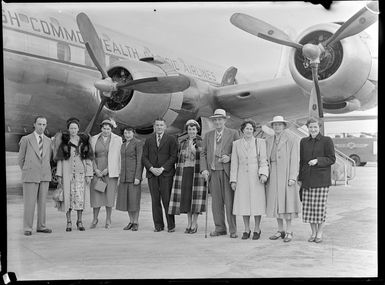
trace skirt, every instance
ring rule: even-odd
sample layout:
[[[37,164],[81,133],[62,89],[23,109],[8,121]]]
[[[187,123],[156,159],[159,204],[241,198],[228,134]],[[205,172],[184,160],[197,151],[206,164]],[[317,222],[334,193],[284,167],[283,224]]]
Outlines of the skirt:
[[[120,182],[118,188],[116,204],[116,209],[122,211],[126,211],[133,212],[138,211],[140,210],[141,190],[141,185],[134,185],[134,183],[130,182]]]
[[[327,201],[328,195],[329,187],[318,187],[314,188],[303,188],[302,198],[302,218],[304,223],[314,223],[319,224],[325,222],[326,216]]]
[[[181,188],[181,196],[180,209],[180,213],[187,213],[191,211],[192,194],[193,182],[194,171],[194,167],[184,167],[183,172]]]
[[[114,205],[115,199],[115,195],[117,187],[118,177],[109,178],[108,176],[103,177],[103,181],[108,184],[107,185],[105,192],[100,192],[94,189],[94,185],[96,184],[97,178],[95,175],[91,182],[90,191],[90,204],[92,208],[95,208],[103,206],[109,207],[113,207]]]

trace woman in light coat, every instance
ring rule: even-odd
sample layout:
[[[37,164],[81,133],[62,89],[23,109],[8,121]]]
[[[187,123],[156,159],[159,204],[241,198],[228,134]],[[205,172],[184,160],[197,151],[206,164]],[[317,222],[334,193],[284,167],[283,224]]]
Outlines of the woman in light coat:
[[[233,206],[233,214],[243,216],[245,229],[241,239],[248,239],[251,233],[250,226],[250,216],[254,216],[255,221],[255,225],[252,239],[257,240],[261,234],[260,225],[261,219],[261,215],[265,214],[266,208],[265,189],[264,184],[267,180],[269,174],[268,165],[266,158],[266,147],[264,139],[254,138],[253,134],[256,130],[256,126],[255,122],[251,120],[247,120],[240,126],[244,136],[240,139],[233,142],[231,161],[230,179],[231,187],[235,192]]]
[[[299,170],[299,148],[297,139],[285,130],[289,122],[285,120],[282,116],[275,116],[271,122],[268,122],[276,134],[266,139],[268,160],[270,167],[270,176],[267,185],[267,208],[266,212],[267,216],[277,218],[278,228],[278,232],[270,237],[272,241],[283,237],[284,242],[291,242],[293,235],[291,228],[291,223],[292,219],[297,218],[301,207],[300,205],[299,190],[296,182]],[[286,232],[283,228],[283,220],[286,220]]]
[[[65,133],[58,137],[61,141],[56,154],[55,159],[57,162],[57,167],[56,174],[58,178],[58,183],[62,185],[63,189],[64,203],[61,203],[59,210],[66,212],[67,223],[66,232],[72,231],[71,214],[71,210],[77,211],[77,220],[76,225],[79,231],[84,231],[85,229],[82,223],[82,215],[83,211],[89,204],[89,192],[90,182],[93,175],[93,168],[92,164],[93,154],[89,141],[89,136],[84,134],[78,134],[79,128],[79,120],[75,118],[71,118],[67,120],[67,127],[69,134]]]
[[[120,153],[122,142],[122,138],[119,136],[111,132],[116,125],[114,121],[110,120],[104,120],[101,124],[101,128],[102,132],[96,135],[91,138],[91,145],[95,155],[95,159],[93,164],[95,175],[91,182],[90,197],[91,206],[93,209],[93,220],[90,228],[95,228],[98,222],[98,216],[101,206],[106,206],[106,221],[105,228],[109,228],[111,224],[111,219],[112,207],[114,206],[115,196],[118,180],[120,174],[121,160],[120,162],[121,157]],[[95,186],[98,179],[102,179],[107,185],[104,192],[96,191]]]

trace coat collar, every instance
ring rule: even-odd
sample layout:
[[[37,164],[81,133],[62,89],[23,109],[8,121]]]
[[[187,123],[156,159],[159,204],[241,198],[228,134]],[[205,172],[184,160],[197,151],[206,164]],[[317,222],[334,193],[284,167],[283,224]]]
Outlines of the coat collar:
[[[314,139],[317,141],[319,141],[320,140],[322,136],[320,132]],[[307,139],[309,141],[313,140],[312,139],[312,137],[310,134]]]

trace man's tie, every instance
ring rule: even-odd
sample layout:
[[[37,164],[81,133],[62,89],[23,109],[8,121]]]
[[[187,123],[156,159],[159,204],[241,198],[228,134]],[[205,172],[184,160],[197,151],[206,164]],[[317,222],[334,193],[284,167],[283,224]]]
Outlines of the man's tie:
[[[161,138],[161,135],[159,134],[157,134],[157,147],[159,147]]]
[[[219,143],[221,139],[222,135],[221,133],[217,133],[216,138],[217,143]]]
[[[39,135],[39,151],[42,159],[43,155],[43,144],[42,137],[43,136]]]

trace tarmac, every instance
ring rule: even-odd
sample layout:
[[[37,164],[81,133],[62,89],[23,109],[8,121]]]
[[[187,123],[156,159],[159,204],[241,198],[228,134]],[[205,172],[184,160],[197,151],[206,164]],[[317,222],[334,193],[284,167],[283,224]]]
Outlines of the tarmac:
[[[83,214],[83,222],[87,231],[81,232],[75,228],[76,214],[72,214],[73,228],[72,232],[65,232],[66,222],[65,213],[56,211],[50,190],[47,205],[47,226],[53,230],[52,234],[37,233],[35,229],[32,236],[24,236],[22,228],[23,204],[19,169],[15,164],[15,154],[7,152],[7,204],[8,272],[14,272],[19,281],[39,280],[148,279],[208,279],[257,278],[340,277],[377,277],[378,271],[377,224],[377,163],[369,163],[364,167],[356,167],[356,177],[345,187],[341,181],[335,186],[330,187],[326,223],[322,243],[307,242],[311,232],[309,224],[302,223],[302,216],[292,222],[294,235],[292,242],[284,243],[282,239],[271,241],[268,237],[277,231],[276,219],[262,217],[261,226],[262,232],[260,240],[242,240],[241,236],[244,231],[242,217],[237,217],[238,239],[232,239],[227,236],[205,238],[205,213],[198,218],[199,227],[197,234],[184,234],[187,223],[187,216],[183,214],[175,217],[176,225],[176,233],[154,232],[151,211],[151,200],[146,181],[143,185],[138,232],[124,231],[123,227],[129,222],[127,213],[113,209],[111,229],[105,229],[105,211],[103,207],[99,215],[99,223],[95,229],[88,229],[92,219],[92,209],[86,209]],[[211,197],[209,197],[208,227],[207,234],[214,229],[211,208]],[[255,225],[251,221],[251,229]],[[34,228],[36,223],[35,213]]]

